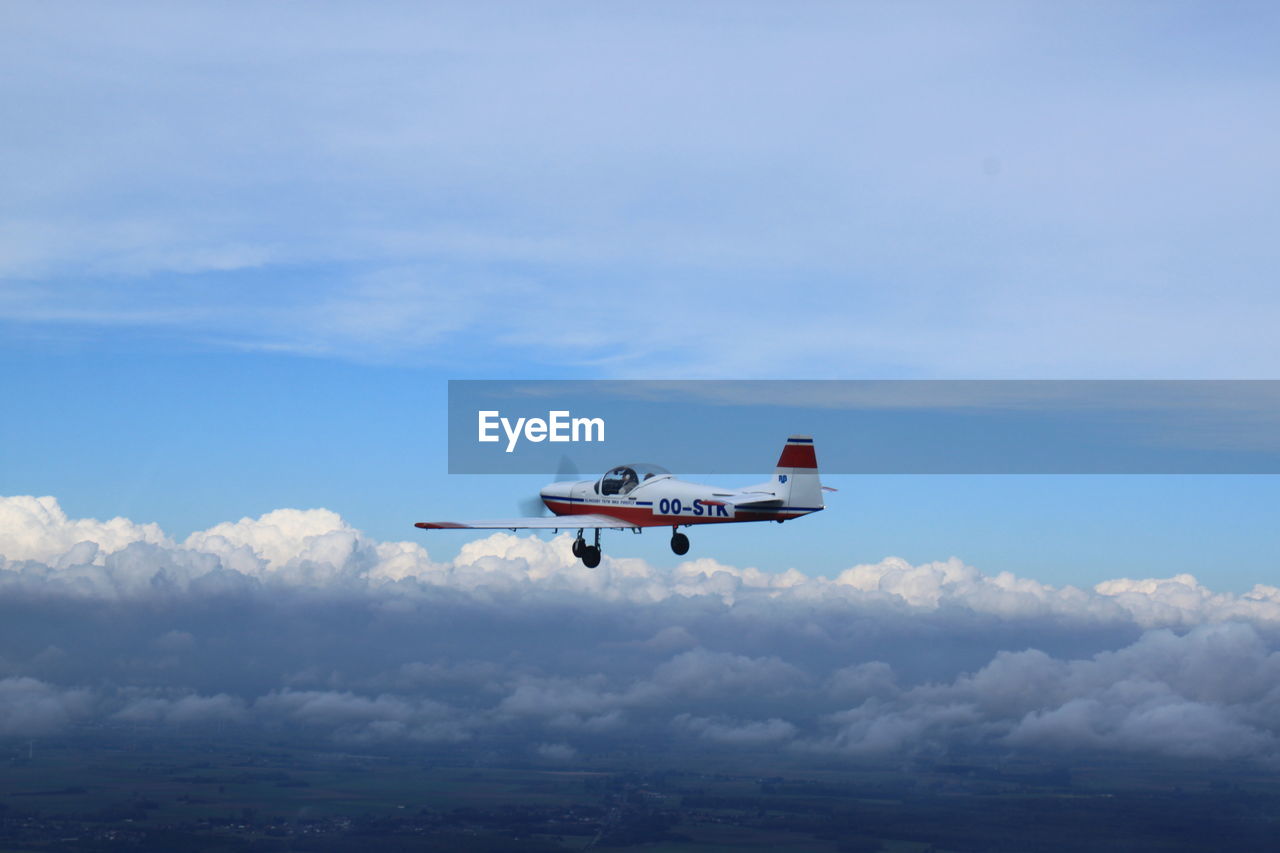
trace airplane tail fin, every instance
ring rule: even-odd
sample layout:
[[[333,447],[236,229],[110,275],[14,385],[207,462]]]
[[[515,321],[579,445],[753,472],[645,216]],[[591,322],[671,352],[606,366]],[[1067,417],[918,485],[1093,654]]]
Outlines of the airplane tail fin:
[[[774,479],[774,487],[785,506],[817,510],[823,508],[823,489],[820,479],[812,436],[794,435],[788,438],[778,461]]]

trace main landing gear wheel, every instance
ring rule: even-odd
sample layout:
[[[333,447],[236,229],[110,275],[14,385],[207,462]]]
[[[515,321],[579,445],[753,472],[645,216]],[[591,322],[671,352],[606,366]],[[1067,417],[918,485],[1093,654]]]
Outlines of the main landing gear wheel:
[[[674,532],[671,539],[671,547],[673,552],[678,555],[684,555],[689,551],[690,545],[688,537],[684,534],[678,532]]]
[[[583,536],[583,529],[578,529],[578,535],[572,546],[573,555],[582,560],[586,568],[595,569],[601,563],[600,530],[595,528],[595,545],[588,545]]]

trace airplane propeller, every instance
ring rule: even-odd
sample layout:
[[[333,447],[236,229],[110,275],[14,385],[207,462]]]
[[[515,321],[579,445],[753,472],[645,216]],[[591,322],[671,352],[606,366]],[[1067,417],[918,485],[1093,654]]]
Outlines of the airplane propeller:
[[[539,496],[530,496],[519,500],[518,504],[522,517],[544,517],[549,515],[549,511]]]
[[[581,479],[578,468],[572,460],[566,455],[562,455],[557,470],[554,482],[561,482],[576,481]]]
[[[539,495],[533,495],[519,501],[518,505],[523,516],[528,517],[546,517],[551,514]],[[561,458],[555,475],[554,482],[561,482],[576,481],[581,479],[576,464],[565,454]]]

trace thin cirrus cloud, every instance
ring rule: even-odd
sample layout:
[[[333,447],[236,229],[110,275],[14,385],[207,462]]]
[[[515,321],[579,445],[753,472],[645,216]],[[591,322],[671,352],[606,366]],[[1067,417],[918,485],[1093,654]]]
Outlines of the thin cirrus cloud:
[[[1260,376],[1275,372],[1267,319],[1277,309],[1266,273],[1278,259],[1269,231],[1278,136],[1264,27],[1203,22],[1209,6],[1126,10],[1103,21],[1087,12],[1005,4],[919,7],[910,15],[870,6],[820,5],[799,19],[771,3],[705,9],[554,6],[550,11],[389,4],[371,12],[250,5],[32,7],[13,13],[6,31],[0,99],[25,119],[3,144],[0,269],[10,279],[41,284],[36,296],[0,302],[0,315],[14,323],[132,323],[194,334],[222,345],[336,357],[414,362],[494,346],[609,375],[837,375],[854,365],[914,375],[1115,375]],[[754,334],[771,342],[766,352],[740,346]],[[609,331],[625,315],[625,339]]]
[[[0,498],[0,585],[5,629],[0,654],[0,733],[38,736],[93,722],[142,727],[242,726],[302,733],[347,744],[398,744],[455,749],[508,749],[539,761],[571,763],[624,742],[725,751],[779,750],[799,758],[889,756],[989,747],[1057,752],[1104,750],[1143,756],[1277,760],[1280,589],[1260,585],[1245,596],[1213,592],[1189,577],[1112,580],[1090,589],[1055,587],[1005,573],[990,576],[957,560],[915,566],[894,557],[820,578],[798,569],[775,575],[701,558],[664,571],[637,559],[611,559],[592,572],[570,557],[567,541],[499,534],[467,544],[455,560],[437,563],[419,543],[373,541],[331,511],[284,509],[198,531],[179,544],[153,525],[68,518],[53,498]]]

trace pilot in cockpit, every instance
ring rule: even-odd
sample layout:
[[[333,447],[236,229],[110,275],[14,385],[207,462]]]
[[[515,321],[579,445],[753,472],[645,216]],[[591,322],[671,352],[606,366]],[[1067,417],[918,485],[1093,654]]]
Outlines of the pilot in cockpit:
[[[609,471],[601,480],[599,490],[603,495],[625,495],[639,484],[639,479],[634,469],[628,466],[619,466]]]
[[[622,496],[627,495],[638,486],[656,476],[670,475],[669,471],[658,466],[645,463],[632,463],[611,468],[597,483],[595,487],[597,493],[604,495],[615,495]]]

